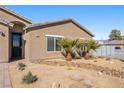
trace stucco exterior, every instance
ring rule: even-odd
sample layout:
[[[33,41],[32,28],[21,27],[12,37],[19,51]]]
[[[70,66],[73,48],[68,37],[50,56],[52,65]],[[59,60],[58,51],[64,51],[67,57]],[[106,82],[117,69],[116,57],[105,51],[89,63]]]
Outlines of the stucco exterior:
[[[0,20],[3,20],[1,21],[0,22],[0,32],[4,33],[3,34],[3,35],[4,36],[0,35],[0,62],[7,62],[11,61],[11,56],[12,52],[11,54],[12,50],[11,43],[12,38],[11,34],[14,32],[22,33],[22,40],[24,37],[24,29],[23,31],[24,26],[26,26],[32,23],[27,21],[24,19],[12,13],[0,6]],[[25,54],[24,45],[24,41],[22,41],[22,58],[24,58]],[[13,26],[9,26],[10,23],[13,23]]]
[[[29,52],[29,58],[30,60],[39,59],[53,58],[64,57],[62,56],[60,51],[47,51],[47,39],[46,35],[54,35],[63,36],[69,38],[79,38],[90,39],[93,37],[91,36],[81,29],[74,24],[70,22],[69,23],[58,25],[50,27],[39,29],[41,28],[32,31],[26,32],[29,33],[29,37],[31,42],[29,42],[30,47],[29,47],[30,49],[29,50],[30,54]]]
[[[19,16],[14,13],[10,12],[7,10],[0,7],[0,20],[2,19],[2,21],[0,21],[0,31],[3,35],[0,34],[0,62],[8,62],[12,61],[13,57],[12,56],[13,48],[12,44],[13,36],[12,36],[14,32],[19,33],[21,37],[21,42],[20,40],[21,46],[20,45],[21,53],[21,59],[23,58],[28,61],[37,60],[49,58],[56,58],[63,57],[60,51],[47,51],[47,39],[46,35],[54,35],[61,36],[69,38],[79,38],[90,39],[94,36],[84,28],[79,25],[72,20],[71,19],[67,20],[60,21],[37,25],[33,24],[28,20],[23,18],[24,17]],[[10,26],[10,23],[12,23],[12,26]],[[19,53],[18,50],[17,52]],[[15,50],[14,51],[15,53]]]
[[[0,38],[0,62],[7,62],[9,59],[9,53],[8,55],[9,51],[9,34],[8,29],[9,31],[8,27],[2,24],[0,24],[0,30],[2,30],[5,36],[1,37]]]

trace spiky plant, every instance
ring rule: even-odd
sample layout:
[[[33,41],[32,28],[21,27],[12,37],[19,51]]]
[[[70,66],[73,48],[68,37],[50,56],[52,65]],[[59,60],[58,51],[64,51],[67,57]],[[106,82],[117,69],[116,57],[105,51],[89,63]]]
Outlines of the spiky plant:
[[[17,69],[22,71],[25,70],[26,65],[23,63],[18,63],[17,67],[19,68]]]
[[[76,46],[79,41],[79,39],[74,39],[66,38],[62,38],[61,41],[60,39],[58,44],[63,48],[66,53],[66,57],[65,55],[67,61],[71,61],[74,55],[74,52],[76,48]]]
[[[89,59],[91,56],[90,51],[92,50],[96,51],[94,50],[101,46],[102,45],[97,42],[97,41],[90,39],[91,40],[86,40],[85,43],[85,50],[86,54],[85,55],[85,59]]]
[[[82,52],[80,52],[85,50],[83,50],[86,45],[86,44],[85,40],[81,40],[81,39],[77,42],[76,47],[76,51],[80,56],[81,57],[82,56]]]
[[[38,78],[35,74],[34,76],[29,70],[28,74],[24,75],[22,79],[23,81],[23,83],[29,84],[34,82],[38,80]]]

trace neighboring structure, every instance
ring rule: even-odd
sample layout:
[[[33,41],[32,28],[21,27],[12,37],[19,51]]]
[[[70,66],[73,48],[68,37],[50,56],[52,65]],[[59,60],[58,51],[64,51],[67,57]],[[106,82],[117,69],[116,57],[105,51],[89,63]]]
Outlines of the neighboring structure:
[[[95,55],[93,56],[99,56],[110,57],[124,60],[124,40],[114,40],[110,41],[101,41],[99,42],[103,45],[97,49],[96,50],[93,54]]]
[[[32,24],[32,22],[26,18],[11,11],[2,6],[0,6],[0,62],[8,62],[14,59],[18,59],[23,58],[30,61],[32,60],[36,60],[50,58],[55,58],[62,57],[61,52],[60,53],[61,49],[58,45],[57,42],[58,42],[58,38],[66,37],[73,38],[78,38],[91,39],[93,36],[93,34],[88,31],[88,30],[77,23],[73,20],[71,19],[53,22],[49,22],[41,24]]]

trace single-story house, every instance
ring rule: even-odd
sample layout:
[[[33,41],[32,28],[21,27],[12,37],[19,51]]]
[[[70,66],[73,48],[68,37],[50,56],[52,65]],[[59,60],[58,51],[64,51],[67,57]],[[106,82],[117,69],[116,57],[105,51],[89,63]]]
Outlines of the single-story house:
[[[10,10],[3,6],[0,6],[0,62],[10,62],[11,60],[20,59],[22,58],[29,61],[42,59],[51,58],[56,58],[63,57],[61,54],[61,49],[59,45],[57,44],[58,40],[58,38],[66,37],[71,38],[78,38],[91,39],[94,35],[84,27],[78,24],[78,23],[71,19],[57,21],[51,22],[34,24],[28,19]]]
[[[93,56],[99,56],[110,57],[124,60],[124,40],[103,40],[99,42],[103,45],[97,49],[96,48],[96,52],[95,50],[93,54],[95,55]]]

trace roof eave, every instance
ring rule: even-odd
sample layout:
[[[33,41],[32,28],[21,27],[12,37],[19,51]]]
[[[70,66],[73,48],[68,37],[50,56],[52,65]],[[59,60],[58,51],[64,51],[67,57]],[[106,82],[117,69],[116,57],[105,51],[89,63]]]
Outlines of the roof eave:
[[[1,9],[9,13],[10,13],[15,16],[21,19],[22,19],[27,22],[31,24],[32,22],[32,21],[21,15],[16,13],[13,11],[9,9],[4,6],[0,6]]]
[[[83,26],[82,26],[72,19],[68,19],[64,20],[62,21],[61,19],[61,21],[51,22],[49,23],[49,22],[45,24],[41,23],[37,24],[32,24],[24,29],[27,30],[31,30],[29,29],[41,26],[44,26],[50,24],[53,24],[59,22],[57,23],[61,22],[65,22],[63,21],[67,22],[72,22],[73,23],[82,29],[86,31],[84,32],[87,32],[90,36],[94,37],[96,35],[94,35],[88,30]]]
[[[84,30],[86,31],[84,32],[86,32],[93,37],[95,37],[95,35],[93,34],[87,29],[83,26],[81,25],[73,19],[70,19],[71,21],[75,23]]]

